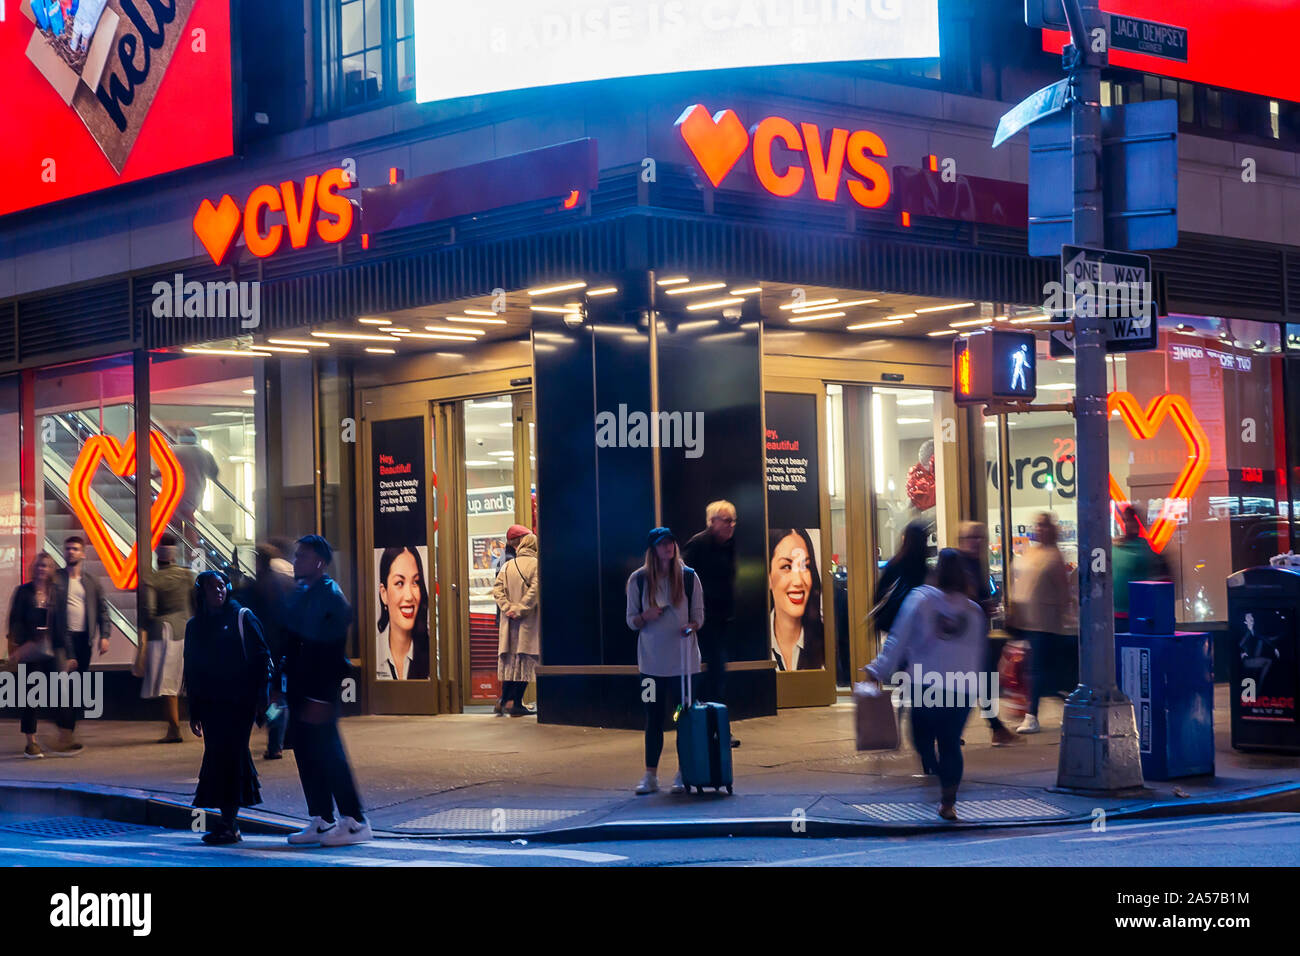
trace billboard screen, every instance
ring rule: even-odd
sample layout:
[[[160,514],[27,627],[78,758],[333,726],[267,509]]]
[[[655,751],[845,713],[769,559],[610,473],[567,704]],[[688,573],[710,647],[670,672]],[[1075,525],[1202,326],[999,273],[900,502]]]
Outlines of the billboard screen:
[[[591,80],[729,68],[880,59],[939,57],[938,0],[589,0],[478,0],[472,3],[450,3],[445,0],[415,0],[417,99],[422,102]]]
[[[1151,48],[1164,51],[1164,56],[1133,52],[1133,35],[1113,43],[1109,58],[1111,65],[1300,103],[1300,72],[1295,71],[1293,46],[1300,31],[1300,5],[1294,0],[1235,0],[1231,3],[1188,2],[1184,0],[1100,0],[1104,13],[1142,19],[1186,31],[1185,37],[1175,36],[1173,44],[1156,44]],[[1068,40],[1068,33],[1044,30],[1042,41],[1045,52],[1059,52]]]
[[[230,0],[0,0],[0,127],[7,136],[0,162],[0,215],[72,197],[231,155],[233,148]]]

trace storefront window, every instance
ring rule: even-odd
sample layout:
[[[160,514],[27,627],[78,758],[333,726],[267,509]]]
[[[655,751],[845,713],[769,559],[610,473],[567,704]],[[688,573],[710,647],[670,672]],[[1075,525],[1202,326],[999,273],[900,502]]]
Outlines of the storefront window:
[[[358,594],[355,554],[357,549],[355,476],[357,439],[357,426],[353,418],[353,396],[351,371],[348,362],[333,358],[321,358],[317,364],[319,376],[321,488],[321,532],[334,547],[334,563],[331,573],[348,596]],[[360,657],[359,629],[353,628],[351,651],[353,657]]]
[[[36,456],[34,460],[36,548],[48,552],[60,568],[65,567],[64,545],[71,536],[84,540],[84,569],[101,581],[110,609],[110,647],[108,655],[94,658],[96,663],[127,663],[133,659],[136,640],[137,582],[131,551],[136,542],[136,481],[126,450],[134,447],[133,363],[130,354],[38,370],[35,381]],[[81,479],[74,481],[81,463]],[[92,473],[87,466],[97,461]]]
[[[262,359],[225,355],[158,353],[151,355],[150,394],[152,428],[162,435],[184,478],[184,488],[168,527],[181,543],[182,560],[192,567],[223,569],[235,582],[254,572],[254,550],[257,540],[256,366]],[[154,475],[163,475],[159,461],[154,463]]]
[[[5,604],[24,578],[22,542],[21,448],[21,436],[19,403],[20,383],[17,375],[0,379],[0,595],[4,595]]]
[[[1112,534],[1120,535],[1119,513],[1124,504],[1133,504],[1142,526],[1142,535],[1175,585],[1178,619],[1183,622],[1222,621],[1227,617],[1226,577],[1238,569],[1265,564],[1271,556],[1289,549],[1282,335],[1275,324],[1171,314],[1162,324],[1159,349],[1108,357],[1108,381],[1114,408],[1110,421],[1110,460],[1114,486],[1110,505]],[[1062,528],[1061,547],[1072,573],[1078,564],[1074,422],[1066,412],[1045,412],[1011,417],[1009,476],[1013,508],[1004,544],[1022,554],[1037,513],[1051,511]],[[1063,402],[1073,398],[1073,358],[1039,362],[1038,402]]]

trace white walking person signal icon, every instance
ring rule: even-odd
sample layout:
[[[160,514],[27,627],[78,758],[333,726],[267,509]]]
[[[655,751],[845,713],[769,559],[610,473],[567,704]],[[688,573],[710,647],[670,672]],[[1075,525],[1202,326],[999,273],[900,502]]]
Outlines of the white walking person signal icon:
[[[1014,391],[1028,388],[1026,375],[1029,364],[1029,351],[1027,345],[1021,345],[1012,355],[1013,369],[1010,388]]]

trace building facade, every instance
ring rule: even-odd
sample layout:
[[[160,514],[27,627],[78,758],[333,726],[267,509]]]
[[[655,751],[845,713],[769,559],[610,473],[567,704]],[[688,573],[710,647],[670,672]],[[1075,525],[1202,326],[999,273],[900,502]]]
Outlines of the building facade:
[[[737,597],[728,703],[741,718],[834,701],[877,648],[868,621],[879,571],[909,521],[926,522],[931,550],[953,544],[961,520],[988,523],[990,575],[1014,603],[1015,563],[1041,510],[1058,516],[1067,562],[1076,566],[1073,419],[1064,411],[987,418],[952,401],[952,339],[982,325],[1039,330],[1039,401],[1072,398],[1073,359],[1050,346],[1043,300],[1060,264],[1027,255],[1025,137],[992,150],[992,131],[1011,104],[1059,76],[1059,61],[1019,19],[1018,4],[938,3],[940,57],[694,72],[416,102],[418,22],[404,0],[284,4],[272,40],[246,9],[231,19],[233,155],[0,217],[0,591],[22,582],[35,555],[77,532],[92,542],[94,570],[112,581],[113,645],[101,661],[125,703],[150,548],[136,547],[171,529],[193,564],[249,573],[256,543],[320,531],[337,547],[336,576],[355,605],[356,709],[396,715],[457,712],[496,697],[496,607],[489,593],[509,524],[539,533],[543,656],[536,691],[543,721],[637,727],[640,717],[635,635],[625,625],[625,581],[643,559],[646,530],[667,523],[684,539],[704,527],[706,504],[721,497],[736,503]],[[1117,67],[1106,78],[1111,103],[1170,97],[1180,102],[1180,245],[1153,253],[1160,347],[1110,357],[1114,498],[1132,502],[1175,579],[1180,622],[1226,630],[1226,575],[1292,548],[1299,423],[1294,408],[1300,327],[1300,182],[1297,105],[1285,100]],[[401,554],[412,556],[420,586],[400,591],[391,576]],[[782,561],[791,543],[807,554],[792,575]],[[398,622],[410,622],[410,657],[399,654]],[[989,30],[1009,39],[985,52]]]

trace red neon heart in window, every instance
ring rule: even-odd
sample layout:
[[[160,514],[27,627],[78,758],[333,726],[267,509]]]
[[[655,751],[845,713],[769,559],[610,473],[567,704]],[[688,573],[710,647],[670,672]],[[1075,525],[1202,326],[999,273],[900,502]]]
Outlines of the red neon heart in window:
[[[84,443],[69,480],[69,501],[117,590],[134,590],[138,583],[136,559],[138,545],[134,543],[125,557],[114,543],[91,495],[91,481],[102,460],[114,474],[124,477],[136,472],[136,436],[131,432],[124,445],[110,435],[93,436]],[[184,474],[165,437],[159,431],[150,431],[150,449],[152,460],[160,472],[160,492],[150,508],[150,549],[155,549],[181,498],[184,488]]]
[[[1119,410],[1132,435],[1139,439],[1153,439],[1167,415],[1174,421],[1188,446],[1188,460],[1163,503],[1159,515],[1149,528],[1143,528],[1142,532],[1156,553],[1162,552],[1172,537],[1177,524],[1177,514],[1181,505],[1192,497],[1209,466],[1211,450],[1208,437],[1184,396],[1167,394],[1155,397],[1144,411],[1130,392],[1113,392],[1108,397],[1108,416]],[[1114,502],[1121,506],[1129,504],[1129,500],[1112,473],[1109,479],[1110,494]]]

